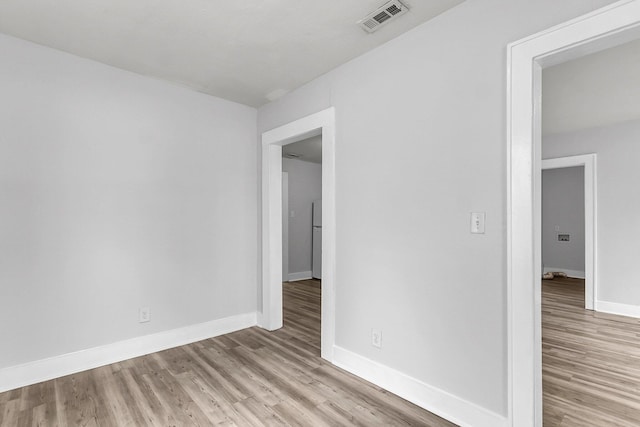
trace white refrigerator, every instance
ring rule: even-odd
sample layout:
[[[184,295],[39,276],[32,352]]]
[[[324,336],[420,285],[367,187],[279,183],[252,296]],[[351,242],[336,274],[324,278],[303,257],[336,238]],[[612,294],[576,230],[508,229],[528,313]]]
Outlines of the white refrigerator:
[[[313,202],[312,217],[312,278],[321,279],[322,273],[322,200],[317,200]]]

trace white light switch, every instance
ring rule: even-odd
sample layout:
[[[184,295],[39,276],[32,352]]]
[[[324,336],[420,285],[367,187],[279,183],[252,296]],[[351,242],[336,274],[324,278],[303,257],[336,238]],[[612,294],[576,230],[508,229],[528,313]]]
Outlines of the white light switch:
[[[471,224],[471,233],[476,234],[485,234],[485,212],[472,212],[470,218],[471,216],[470,226]]]

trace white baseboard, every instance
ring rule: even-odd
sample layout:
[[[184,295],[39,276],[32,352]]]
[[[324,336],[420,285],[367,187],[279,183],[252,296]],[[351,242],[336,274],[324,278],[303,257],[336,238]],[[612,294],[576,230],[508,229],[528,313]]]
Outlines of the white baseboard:
[[[312,278],[312,272],[310,271],[302,271],[304,272],[300,272],[290,273],[288,275],[288,281],[308,280]]]
[[[257,312],[256,315],[256,326],[261,327],[259,328],[264,328],[263,317],[263,313],[261,312]]]
[[[640,318],[640,306],[636,305],[625,304],[605,301],[597,301],[595,307],[596,311],[600,312],[631,317]]]
[[[465,400],[452,394],[427,384],[400,372],[359,355],[343,348],[335,346],[333,363],[337,366],[348,371],[401,397],[441,417],[461,426],[486,427],[506,427],[508,423],[507,418]]]
[[[6,391],[41,382],[133,358],[229,333],[256,325],[258,315],[254,312],[234,316],[135,338],[85,350],[75,352],[40,360],[16,366],[0,369],[0,392]]]
[[[586,275],[584,271],[579,271],[556,267],[544,267],[543,269],[543,273],[552,272],[562,272],[566,273],[568,277],[583,279],[585,279]]]

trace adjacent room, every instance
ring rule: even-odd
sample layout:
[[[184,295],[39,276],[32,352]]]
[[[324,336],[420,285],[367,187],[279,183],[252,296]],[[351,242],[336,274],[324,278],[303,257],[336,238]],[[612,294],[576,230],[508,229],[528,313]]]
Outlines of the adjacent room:
[[[633,41],[548,68],[543,71],[542,208],[542,257],[544,278],[542,288],[543,374],[545,425],[559,425],[569,421],[584,425],[633,425],[639,422],[640,399],[636,391],[640,386],[640,378],[637,374],[640,325],[640,295],[635,284],[640,271],[634,254],[640,253],[639,240],[624,237],[639,235],[640,222],[634,212],[640,205],[640,193],[634,190],[640,176],[635,163],[640,153],[640,40]]]
[[[571,342],[576,333],[564,318],[592,316],[606,332],[615,322],[629,327],[622,334],[629,348],[640,346],[634,333],[640,314],[640,288],[635,287],[640,236],[636,182],[640,109],[620,120],[575,125],[569,121],[609,116],[586,105],[640,107],[638,45],[640,2],[636,0],[356,0],[352,1],[86,0],[4,0],[0,8],[0,426],[33,425],[238,425],[380,425],[535,427],[546,425],[640,424],[640,400],[632,390],[606,408],[570,390],[586,373],[553,368],[550,360],[575,350],[551,346],[553,341]],[[541,184],[536,124],[516,133],[534,102],[515,102],[537,86],[511,80],[536,68],[517,48],[548,38],[547,52],[568,51],[573,62],[545,65],[545,90],[584,108],[570,115],[567,105],[544,106],[545,127],[556,114],[562,127],[544,129],[543,159],[597,154],[597,235],[589,241],[590,210],[585,210],[585,225],[553,219],[548,234],[557,246],[577,243],[584,227],[584,262],[548,261],[549,270],[568,274],[540,292],[543,259],[537,257],[535,204]],[[599,50],[602,64],[615,65],[611,74],[595,71],[625,84],[622,101],[609,101],[607,88],[588,101],[569,89],[582,81],[586,55]],[[618,351],[617,345],[600,364],[622,361],[631,370],[640,365],[633,353]],[[599,370],[589,376],[631,377],[628,371]],[[538,361],[541,323],[543,327],[543,374]],[[546,315],[550,310],[561,313],[553,331]],[[588,246],[596,240],[597,264],[589,261]],[[555,87],[546,81],[553,72],[560,74]]]
[[[322,270],[322,136],[318,135],[282,146],[282,157],[283,182],[282,191],[282,225],[283,248],[282,252],[283,268],[283,307],[284,313],[283,328],[296,328],[306,344],[315,347],[314,355],[321,356],[321,304],[322,294],[321,290]]]

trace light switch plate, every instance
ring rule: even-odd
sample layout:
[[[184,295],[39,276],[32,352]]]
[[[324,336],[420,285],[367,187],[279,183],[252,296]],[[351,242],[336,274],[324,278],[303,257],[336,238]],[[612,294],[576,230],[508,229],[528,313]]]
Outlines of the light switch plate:
[[[485,216],[486,216],[485,212],[472,212],[470,216],[470,226],[471,230],[470,230],[472,234],[485,234]]]

